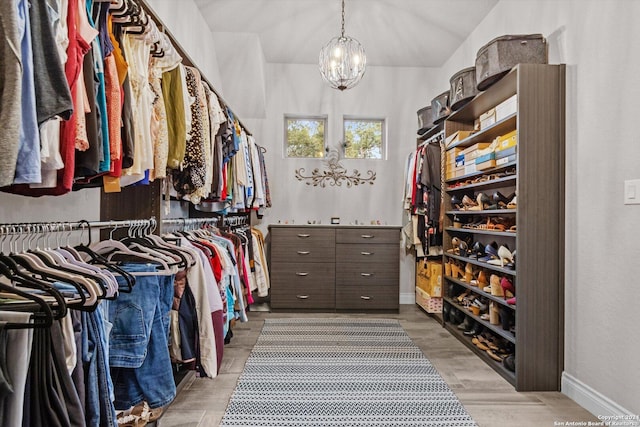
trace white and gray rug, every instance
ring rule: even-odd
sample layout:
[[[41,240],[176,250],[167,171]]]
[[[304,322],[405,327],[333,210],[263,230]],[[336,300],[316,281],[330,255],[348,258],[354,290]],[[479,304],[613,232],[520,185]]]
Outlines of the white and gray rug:
[[[248,360],[227,408],[221,426],[263,427],[342,426],[364,427],[419,426],[464,427],[476,425],[457,398],[421,351],[410,339],[397,320],[345,319],[268,319]]]

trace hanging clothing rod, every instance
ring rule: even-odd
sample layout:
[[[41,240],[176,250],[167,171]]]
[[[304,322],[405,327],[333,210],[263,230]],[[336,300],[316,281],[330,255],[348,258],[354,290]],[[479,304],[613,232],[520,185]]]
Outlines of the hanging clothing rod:
[[[150,5],[147,0],[135,0],[156,24],[169,38],[173,46],[183,59],[183,63],[186,65],[191,66],[200,70],[190,56],[173,35],[167,28],[167,27]],[[215,89],[215,88],[207,78],[203,74],[202,79],[207,83],[209,87],[223,104],[230,106]],[[252,135],[252,134],[239,118],[236,117],[240,125],[248,135]]]

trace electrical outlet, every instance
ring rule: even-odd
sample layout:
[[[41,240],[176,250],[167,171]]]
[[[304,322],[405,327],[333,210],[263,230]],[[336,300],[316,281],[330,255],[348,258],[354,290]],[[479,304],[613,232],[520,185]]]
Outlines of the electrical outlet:
[[[634,180],[624,180],[624,204],[627,205],[636,204],[640,204],[640,179]]]

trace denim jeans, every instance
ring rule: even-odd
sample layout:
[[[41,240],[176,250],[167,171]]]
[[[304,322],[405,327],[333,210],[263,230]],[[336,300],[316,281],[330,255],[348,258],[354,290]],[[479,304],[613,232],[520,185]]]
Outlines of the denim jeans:
[[[85,413],[88,426],[112,426],[116,424],[115,408],[113,404],[114,396],[114,386],[109,372],[108,359],[108,335],[111,328],[110,323],[105,320],[103,307],[101,303],[93,313],[83,313],[83,358],[85,373],[86,401]]]
[[[126,409],[145,400],[151,408],[163,406],[169,403],[175,398],[176,390],[168,347],[168,338],[171,306],[173,299],[173,275],[160,276],[150,275],[136,275],[136,283],[131,294],[122,293],[116,300],[109,302],[109,318],[114,325],[111,334],[109,359],[115,390],[115,406],[119,409]],[[155,266],[148,264],[127,264],[122,267],[128,272],[141,273],[155,271]]]

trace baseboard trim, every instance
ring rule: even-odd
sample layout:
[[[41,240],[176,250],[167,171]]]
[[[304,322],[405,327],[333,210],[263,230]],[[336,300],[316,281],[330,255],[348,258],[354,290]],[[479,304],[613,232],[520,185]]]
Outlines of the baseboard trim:
[[[401,304],[407,304],[412,305],[410,304],[415,304],[415,293],[400,293],[400,297],[399,302]]]
[[[634,415],[632,412],[626,409],[566,372],[562,373],[561,387],[562,393],[566,395],[595,416],[607,416]]]

